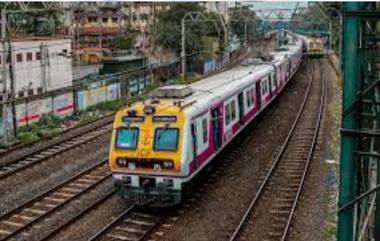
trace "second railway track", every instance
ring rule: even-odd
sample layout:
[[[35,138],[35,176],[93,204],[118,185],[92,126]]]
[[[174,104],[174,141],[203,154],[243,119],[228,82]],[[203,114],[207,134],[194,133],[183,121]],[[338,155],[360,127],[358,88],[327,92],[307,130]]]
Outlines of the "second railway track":
[[[152,213],[153,212],[140,211],[137,206],[132,205],[117,217],[113,220],[101,230],[91,237],[88,241],[103,241],[108,240],[131,241],[141,241],[146,239],[151,233],[159,224],[163,218]]]
[[[69,150],[74,148],[85,144],[97,138],[111,130],[113,118],[113,115],[107,116],[96,123],[88,126],[84,126],[81,130],[73,134],[68,136],[52,142],[49,144],[18,156],[9,160],[2,160],[0,164],[0,180],[5,178],[20,171],[33,166],[36,164]]]
[[[0,216],[0,241],[8,240],[23,232],[45,218],[54,213],[67,204],[87,193],[111,177],[111,175],[106,160],[99,162],[78,174],[68,180],[61,183],[38,196],[31,199],[22,205],[15,208]]]
[[[283,241],[287,240],[290,228],[305,180],[307,173],[316,145],[320,126],[322,118],[325,90],[322,66],[316,68],[318,69],[313,68],[310,78],[310,82],[302,104],[297,116],[287,137],[269,170],[262,179],[261,184],[256,194],[250,203],[243,216],[231,237],[229,241],[242,240],[248,240]],[[318,60],[318,62],[312,64],[322,64]]]

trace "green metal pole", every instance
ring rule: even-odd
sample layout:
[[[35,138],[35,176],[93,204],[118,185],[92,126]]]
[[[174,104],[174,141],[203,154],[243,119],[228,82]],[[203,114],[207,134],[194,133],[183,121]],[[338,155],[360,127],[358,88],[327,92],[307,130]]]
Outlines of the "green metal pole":
[[[380,190],[378,190],[376,194],[376,201],[375,220],[375,240],[380,240]],[[377,162],[377,184],[380,184],[380,159],[378,159]],[[379,36],[380,34],[380,21],[376,22],[376,35]],[[380,11],[380,3],[376,1],[376,11]],[[375,98],[376,100],[380,100],[379,94],[377,91]],[[378,113],[377,119],[380,120],[380,116],[379,109],[376,110],[378,110],[377,115]],[[377,128],[380,129],[380,121],[378,121],[377,124]],[[377,60],[380,60],[380,56],[376,56]],[[376,69],[380,70],[380,67]],[[380,107],[376,107],[379,108],[380,108]]]
[[[353,104],[358,90],[359,80],[359,62],[358,57],[359,35],[359,24],[358,17],[350,15],[344,17],[343,30],[343,71],[342,71],[344,79],[343,94],[343,113]],[[357,187],[357,174],[356,165],[353,152],[357,146],[356,143],[355,136],[348,134],[342,134],[340,170],[340,174],[339,207],[355,198]],[[354,241],[354,227],[354,208],[349,208],[341,211],[338,215],[338,233],[337,235],[338,241]],[[342,117],[342,127],[349,129],[356,129],[357,125],[354,112]],[[355,11],[360,9],[359,2],[348,2],[344,4],[344,11]]]
[[[376,202],[375,219],[375,232],[374,237],[375,235],[375,240],[380,240],[380,191],[379,189],[376,193]],[[380,160],[378,160],[377,163],[377,184],[380,184]]]

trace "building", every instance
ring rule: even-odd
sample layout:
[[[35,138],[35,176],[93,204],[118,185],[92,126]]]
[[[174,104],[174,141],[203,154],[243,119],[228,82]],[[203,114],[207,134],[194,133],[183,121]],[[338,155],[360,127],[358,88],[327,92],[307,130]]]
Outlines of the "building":
[[[170,8],[170,3],[148,2],[69,2],[65,4],[65,19],[64,24],[66,29],[65,33],[73,39],[73,46],[75,54],[79,56],[81,61],[87,63],[101,63],[104,51],[110,51],[114,50],[113,40],[117,37],[127,37],[131,32],[138,33],[139,37],[136,46],[138,48],[144,48],[149,41],[148,37],[150,30],[150,24],[154,23],[157,13]]]
[[[14,91],[13,95],[18,98],[39,94],[72,85],[72,62],[71,58],[72,52],[70,39],[46,37],[23,37],[25,38],[13,39],[10,44],[11,48],[11,56],[6,63],[7,81],[7,89],[9,94],[13,86]],[[1,53],[7,52],[2,49]]]

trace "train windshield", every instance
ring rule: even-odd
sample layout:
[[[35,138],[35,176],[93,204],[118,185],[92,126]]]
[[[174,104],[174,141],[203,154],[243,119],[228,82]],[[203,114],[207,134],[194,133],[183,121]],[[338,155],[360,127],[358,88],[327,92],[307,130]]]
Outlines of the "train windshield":
[[[156,128],[155,133],[154,146],[154,150],[159,151],[175,151],[177,150],[178,142],[178,138],[179,130],[176,128]]]
[[[138,128],[121,128],[117,130],[116,147],[120,149],[136,149],[138,140],[139,130]]]

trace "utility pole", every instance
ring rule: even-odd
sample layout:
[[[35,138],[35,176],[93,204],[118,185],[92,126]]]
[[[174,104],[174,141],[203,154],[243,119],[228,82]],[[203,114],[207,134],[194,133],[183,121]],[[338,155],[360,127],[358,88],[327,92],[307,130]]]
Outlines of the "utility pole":
[[[181,44],[181,53],[182,71],[182,80],[184,81],[186,77],[186,44],[185,27],[185,16],[182,18],[181,23],[181,35],[182,39]]]
[[[2,140],[3,138],[3,143],[8,143],[8,127],[7,123],[8,119],[7,101],[8,101],[7,81],[6,60],[6,52],[7,54],[6,47],[6,20],[7,18],[5,9],[1,9],[1,30],[2,52],[1,58],[2,62],[2,70],[1,70],[3,89],[3,99],[4,103],[2,106],[2,125],[3,133]]]
[[[247,21],[244,21],[244,44],[246,47],[247,43]]]

